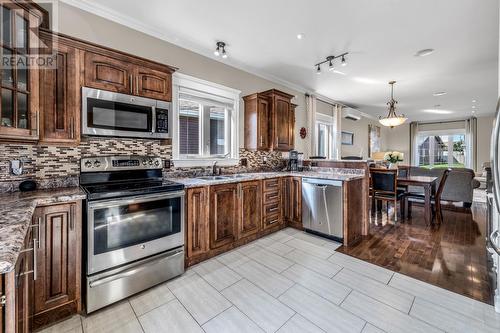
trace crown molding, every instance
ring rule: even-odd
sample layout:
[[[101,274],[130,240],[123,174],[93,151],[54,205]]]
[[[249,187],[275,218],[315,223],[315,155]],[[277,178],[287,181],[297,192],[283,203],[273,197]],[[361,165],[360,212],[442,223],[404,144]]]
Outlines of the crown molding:
[[[135,19],[129,16],[121,14],[100,4],[91,3],[86,0],[58,0],[63,3],[80,9],[114,22],[132,29],[162,40],[177,46],[219,62],[280,85],[297,92],[305,94],[310,92],[322,100],[328,101],[329,103],[345,105],[329,98],[311,91],[311,90],[302,86],[261,71],[230,58],[223,61],[212,57],[211,51],[198,47],[192,43],[187,42],[183,42],[171,35],[165,33],[148,24]]]

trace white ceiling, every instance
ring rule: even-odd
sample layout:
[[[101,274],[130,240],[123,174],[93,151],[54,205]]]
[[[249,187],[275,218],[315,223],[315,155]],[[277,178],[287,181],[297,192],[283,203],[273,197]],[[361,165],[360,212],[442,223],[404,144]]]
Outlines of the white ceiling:
[[[386,103],[389,97],[388,80],[396,80],[395,97],[399,102],[398,110],[414,120],[427,120],[464,117],[472,114],[472,99],[476,100],[476,115],[486,115],[494,112],[498,94],[498,53],[499,29],[497,0],[295,0],[254,0],[250,1],[220,0],[149,0],[145,1],[127,0],[64,0],[138,29],[212,58],[216,40],[222,40],[228,44],[228,64],[273,78],[292,87],[300,87],[354,107],[365,113],[375,116],[386,114]],[[345,51],[349,52],[347,68],[339,68],[345,75],[328,72],[326,68],[321,75],[316,75],[313,65],[331,54],[335,55]],[[432,47],[436,52],[426,57],[414,57],[416,51]],[[440,104],[439,109],[452,112],[447,114],[424,113],[424,109],[433,109],[436,104]],[[436,98],[432,93],[446,90],[447,95]],[[300,41],[295,37],[302,32],[306,37]]]

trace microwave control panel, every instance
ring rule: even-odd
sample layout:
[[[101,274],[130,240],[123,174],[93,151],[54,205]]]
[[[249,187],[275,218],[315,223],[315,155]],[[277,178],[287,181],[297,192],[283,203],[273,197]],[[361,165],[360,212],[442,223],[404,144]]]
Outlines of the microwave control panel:
[[[168,112],[170,112],[166,109],[156,108],[156,132],[159,133],[167,133],[169,132],[168,121],[169,121],[168,116]]]

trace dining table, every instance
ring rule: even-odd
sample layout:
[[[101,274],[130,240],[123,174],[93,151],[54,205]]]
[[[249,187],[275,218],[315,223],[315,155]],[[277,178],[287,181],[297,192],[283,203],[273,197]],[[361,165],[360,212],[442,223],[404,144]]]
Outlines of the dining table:
[[[432,218],[431,199],[434,192],[438,177],[426,176],[415,176],[410,175],[406,176],[397,176],[397,182],[398,186],[411,186],[422,187],[424,190],[424,216],[426,225],[430,225]]]

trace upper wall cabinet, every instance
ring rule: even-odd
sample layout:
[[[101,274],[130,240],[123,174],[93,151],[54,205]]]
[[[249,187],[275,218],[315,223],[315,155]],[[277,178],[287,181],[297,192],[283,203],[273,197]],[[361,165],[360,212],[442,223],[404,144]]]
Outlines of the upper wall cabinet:
[[[273,89],[264,92],[250,95],[243,98],[245,102],[245,148],[252,150],[265,150],[288,151],[294,148],[294,132],[295,120],[294,113],[295,105],[291,103],[292,95]]]
[[[132,94],[133,86],[133,65],[130,63],[118,60],[113,58],[90,52],[85,52],[85,86],[119,93]]]
[[[171,101],[172,97],[172,84],[171,75],[173,70],[166,66],[160,69],[151,67],[155,64],[147,64],[132,57],[117,57],[114,55],[105,55],[89,51],[85,53],[85,86],[110,91],[150,98],[167,101]]]
[[[2,57],[2,63],[0,85],[1,92],[0,99],[0,139],[13,140],[34,141],[38,139],[38,124],[39,98],[38,85],[39,75],[35,62],[30,61],[30,56],[36,54],[38,50],[38,27],[43,18],[35,11],[29,9],[16,1],[2,1],[0,6],[2,22],[0,45],[0,53]]]
[[[83,51],[76,48],[71,45],[71,41],[58,37],[47,32],[40,31],[41,39],[47,45],[53,45],[53,49],[55,64],[54,68],[40,70],[40,94],[41,104],[40,141],[44,143],[71,144],[78,144],[80,136],[80,102],[81,98],[80,81],[81,60]]]

